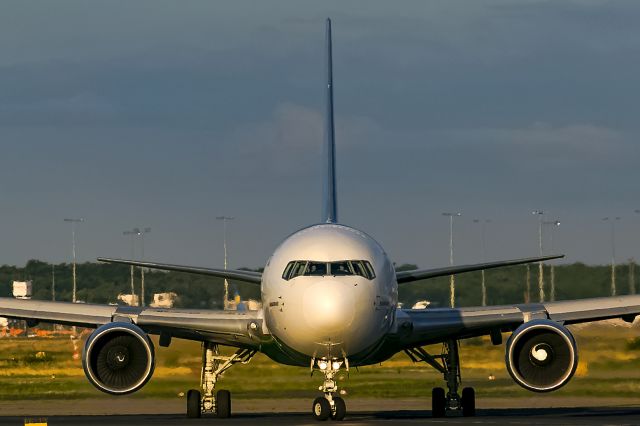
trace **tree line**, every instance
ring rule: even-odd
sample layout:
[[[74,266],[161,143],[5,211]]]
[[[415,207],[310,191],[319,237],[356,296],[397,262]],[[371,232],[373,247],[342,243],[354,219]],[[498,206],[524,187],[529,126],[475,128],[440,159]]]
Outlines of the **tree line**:
[[[148,270],[145,274],[145,299],[151,302],[154,293],[174,292],[179,295],[175,307],[221,309],[223,301],[223,279],[192,274]],[[72,290],[72,271],[70,263],[52,264],[36,260],[31,260],[23,267],[5,265],[0,267],[0,297],[12,297],[12,281],[33,280],[33,299],[52,300],[52,276],[54,271],[56,301],[70,301]],[[130,266],[86,262],[77,265],[77,299],[89,303],[116,303],[118,294],[131,292]],[[610,265],[589,265],[575,263],[555,266],[555,288],[556,300],[606,296],[610,295]],[[533,264],[529,269],[530,294],[526,295],[527,268],[523,265],[485,271],[485,278],[489,305],[521,303],[527,300],[538,302],[538,267]],[[421,300],[428,300],[435,306],[449,306],[449,277],[440,277],[401,285],[399,289],[399,299],[406,308]],[[481,276],[480,271],[456,275],[456,306],[477,306],[481,304]],[[632,274],[635,264],[617,265],[616,273],[617,294],[630,294],[635,287]],[[237,291],[243,299],[260,299],[260,286],[230,280],[230,293],[232,297]],[[544,274],[545,292],[548,300],[551,276],[549,265],[545,265]],[[138,295],[140,290],[140,270],[135,268],[135,288]],[[398,270],[416,269],[416,265],[403,264],[395,267]]]

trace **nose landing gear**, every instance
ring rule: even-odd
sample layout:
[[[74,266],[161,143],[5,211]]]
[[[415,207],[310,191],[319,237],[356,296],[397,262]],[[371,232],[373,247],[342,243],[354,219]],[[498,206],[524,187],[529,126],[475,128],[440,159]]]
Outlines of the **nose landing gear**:
[[[344,363],[347,373],[348,371],[348,362],[345,358],[344,362],[336,359],[332,360],[321,359],[317,361],[313,358],[311,366],[312,375],[315,367],[323,373],[324,377],[324,382],[319,388],[325,395],[315,399],[312,406],[312,414],[315,419],[321,421],[327,420],[330,418],[337,421],[344,420],[346,413],[346,405],[344,399],[338,396],[333,396],[339,391],[335,377]]]
[[[473,388],[467,387],[462,389],[462,397],[458,392],[461,381],[458,341],[454,340],[444,342],[443,347],[442,354],[438,356],[431,355],[420,347],[405,350],[406,354],[411,358],[413,362],[425,362],[443,374],[448,390],[446,394],[443,388],[437,387],[432,390],[432,417],[444,417],[448,411],[462,411],[463,416],[475,416],[475,392]]]
[[[226,356],[220,355],[218,345],[210,342],[203,342],[203,349],[200,390],[189,390],[187,394],[187,417],[192,418],[197,418],[201,417],[202,413],[211,413],[220,418],[228,418],[231,414],[231,395],[229,391],[225,390],[220,390],[214,395],[215,387],[220,375],[237,363],[247,364],[255,354],[256,350],[242,349],[238,349],[232,356]]]

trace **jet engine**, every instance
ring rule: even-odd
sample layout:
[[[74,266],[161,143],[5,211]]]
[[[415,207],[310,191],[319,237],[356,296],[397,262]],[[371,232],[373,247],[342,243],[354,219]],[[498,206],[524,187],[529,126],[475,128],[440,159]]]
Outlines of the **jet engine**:
[[[522,325],[513,332],[506,344],[506,365],[509,373],[516,383],[529,390],[537,392],[547,392],[556,390],[566,384],[572,377],[576,369],[578,361],[576,343],[570,331],[556,321],[546,320],[533,320]]]
[[[121,322],[112,322],[99,327],[90,335],[85,344],[82,359],[83,367],[88,380],[98,389],[108,394],[120,395],[135,392],[145,385],[152,376],[155,362],[154,347],[147,334],[137,326],[131,323]]]

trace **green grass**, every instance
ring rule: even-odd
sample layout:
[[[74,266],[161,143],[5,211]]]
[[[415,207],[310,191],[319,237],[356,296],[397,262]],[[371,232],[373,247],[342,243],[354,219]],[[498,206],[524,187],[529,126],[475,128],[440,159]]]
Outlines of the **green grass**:
[[[1,338],[0,343],[0,400],[16,400],[46,398],[109,398],[94,388],[85,378],[80,361],[72,359],[73,347],[69,338]],[[591,326],[586,328],[573,329],[578,343],[580,364],[577,374],[569,384],[549,396],[599,396],[636,397],[640,391],[640,345],[637,340],[638,329],[607,326]],[[425,364],[412,364],[404,354],[400,354],[380,365],[361,367],[341,374],[339,385],[352,397],[417,398],[430,398],[431,387],[443,385],[441,376]],[[248,365],[238,365],[226,372],[218,387],[230,389],[240,398],[285,398],[298,397],[309,398],[316,394],[322,377],[317,373],[310,377],[308,369],[278,365],[259,353]],[[533,395],[513,383],[504,366],[504,345],[492,346],[487,338],[463,342],[461,348],[463,384],[476,387],[479,397],[504,397],[525,398]],[[133,397],[140,398],[151,397],[172,398],[189,389],[198,387],[201,350],[198,343],[175,339],[170,348],[162,348],[156,345],[157,363],[154,378]],[[441,351],[439,345],[427,348],[434,353]],[[488,380],[491,374],[495,380]]]

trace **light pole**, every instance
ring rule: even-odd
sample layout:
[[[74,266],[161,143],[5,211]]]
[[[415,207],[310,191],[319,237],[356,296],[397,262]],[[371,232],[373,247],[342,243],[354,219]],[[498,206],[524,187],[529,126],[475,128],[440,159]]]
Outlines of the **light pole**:
[[[77,288],[76,279],[76,250],[75,227],[78,222],[79,223],[84,222],[84,218],[76,218],[78,219],[70,218],[65,218],[63,222],[67,222],[71,223],[72,235],[72,253],[73,261],[72,270],[73,278],[72,301],[74,303],[76,303],[76,292]]]
[[[450,227],[450,237],[449,241],[450,257],[449,262],[450,266],[453,266],[454,258],[453,231],[454,217],[461,216],[461,212],[455,212],[453,213],[449,212],[445,212],[441,215],[449,217]],[[450,306],[452,309],[455,305],[455,277],[452,273],[450,276]]]
[[[550,301],[555,301],[555,284],[554,263],[551,263],[550,270]],[[551,221],[544,221],[543,224],[546,225],[551,225],[550,238],[550,249],[552,255],[553,253],[553,236],[554,228],[560,226],[560,220],[553,220]]]
[[[134,228],[134,233],[141,238],[141,261],[144,261],[144,244],[145,240],[144,239],[145,235],[151,232],[151,227],[146,227],[141,230],[138,228]],[[141,267],[141,306],[145,306],[145,275],[144,267]]]
[[[481,223],[481,259],[484,263],[486,261],[485,256],[485,251],[486,247],[485,244],[486,224],[491,222],[491,220],[485,220],[483,221],[479,219],[474,219],[473,222],[476,223]],[[482,306],[487,306],[487,296],[485,280],[485,272],[484,268],[481,272],[481,286],[482,302]]]
[[[606,217],[601,220],[610,222],[611,254],[612,252],[611,265],[611,296],[615,296],[616,292],[615,259],[615,222],[620,220],[620,217]]]
[[[234,217],[224,216],[217,216],[215,220],[221,220],[223,224],[223,238],[224,260],[224,268],[226,271],[228,266],[227,243],[227,222],[235,219]],[[224,299],[223,308],[226,309],[228,305],[228,281],[225,277],[224,282]]]
[[[131,230],[123,231],[123,235],[130,236],[131,242],[131,260],[135,260],[135,237],[137,234],[135,229]],[[134,274],[134,267],[132,264],[130,267],[131,295],[132,295],[132,303],[135,297]]]
[[[542,260],[538,264],[538,276],[539,298],[540,303],[544,302],[545,296],[544,289],[543,266]],[[542,239],[542,217],[545,213],[541,210],[535,210],[531,213],[538,216],[538,234],[539,250],[539,254],[541,257],[543,252]]]

